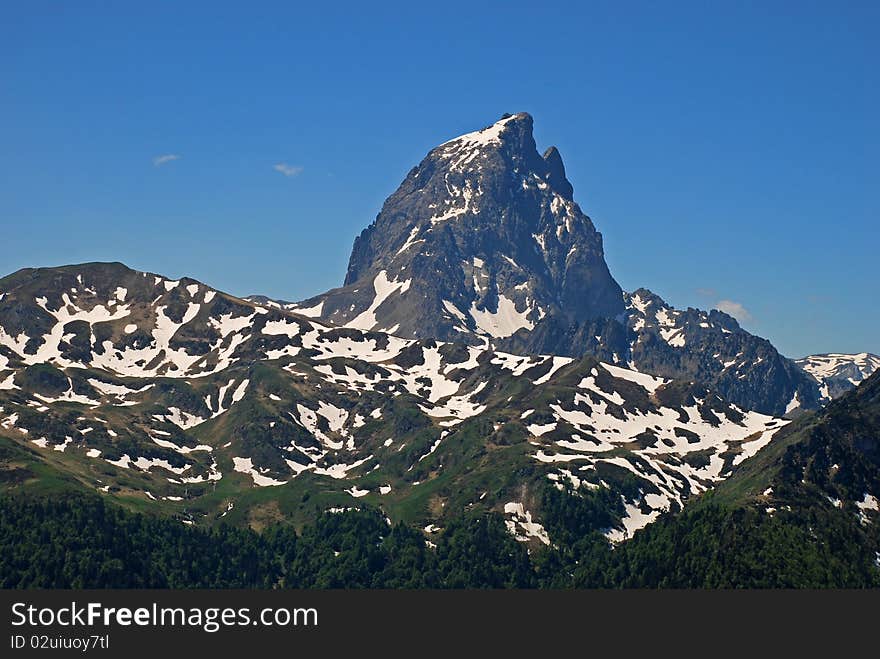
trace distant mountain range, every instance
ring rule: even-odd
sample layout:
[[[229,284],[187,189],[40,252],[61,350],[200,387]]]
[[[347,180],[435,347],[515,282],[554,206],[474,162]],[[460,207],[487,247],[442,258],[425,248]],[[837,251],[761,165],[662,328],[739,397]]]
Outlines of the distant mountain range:
[[[11,491],[97,491],[128,508],[157,511],[191,525],[210,526],[220,521],[260,528],[278,522],[307,523],[325,511],[370,506],[423,531],[428,542],[466,511],[495,511],[517,538],[536,546],[555,542],[543,522],[546,488],[577,494],[601,491],[618,500],[600,533],[618,543],[659,518],[668,519],[705,491],[741,493],[756,483],[770,483],[756,500],[775,512],[806,497],[798,478],[872,522],[878,487],[871,434],[860,435],[862,404],[875,391],[880,358],[874,355],[816,355],[793,361],[719,310],[674,309],[649,290],[621,291],[605,264],[601,235],[576,203],[558,150],[536,151],[530,116],[521,112],[432,149],[385,203],[376,220],[356,239],[343,286],[298,303],[231,296],[190,278],[175,280],[108,262],[23,270],[0,279],[0,488]],[[817,445],[832,422],[834,445]],[[809,472],[795,479],[795,465]]]
[[[849,354],[833,353],[814,355],[795,360],[796,364],[816,380],[820,387],[820,393],[824,402],[836,398],[858,385],[866,379],[880,367],[880,356],[869,353]]]

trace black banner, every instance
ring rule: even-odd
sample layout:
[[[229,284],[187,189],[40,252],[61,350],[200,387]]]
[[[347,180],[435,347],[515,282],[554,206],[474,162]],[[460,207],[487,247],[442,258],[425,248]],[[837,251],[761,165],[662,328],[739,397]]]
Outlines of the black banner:
[[[9,657],[38,653],[117,657],[167,652],[176,657],[187,651],[228,657],[233,652],[259,653],[320,651],[329,657],[352,651],[378,657],[420,654],[426,650],[469,653],[479,647],[521,656],[527,653],[554,654],[563,650],[614,652],[623,656],[661,649],[703,656],[733,649],[754,652],[771,642],[791,652],[828,650],[836,653],[858,641],[873,639],[880,602],[880,591],[284,591],[55,591],[0,591],[6,635],[0,656]]]

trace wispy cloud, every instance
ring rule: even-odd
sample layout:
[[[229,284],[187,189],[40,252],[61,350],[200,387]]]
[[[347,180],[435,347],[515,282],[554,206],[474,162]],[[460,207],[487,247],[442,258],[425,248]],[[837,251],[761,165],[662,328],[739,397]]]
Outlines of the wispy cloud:
[[[154,166],[159,167],[166,164],[180,159],[182,157],[178,154],[165,154],[154,157],[152,160]]]
[[[716,290],[712,288],[697,288],[696,292],[700,297],[716,298],[718,294]]]
[[[739,302],[728,300],[720,300],[713,306],[717,309],[728,314],[740,322],[748,322],[754,319],[749,311]]]
[[[301,166],[294,166],[287,163],[282,163],[274,164],[273,169],[287,177],[295,177],[301,173],[305,168]]]

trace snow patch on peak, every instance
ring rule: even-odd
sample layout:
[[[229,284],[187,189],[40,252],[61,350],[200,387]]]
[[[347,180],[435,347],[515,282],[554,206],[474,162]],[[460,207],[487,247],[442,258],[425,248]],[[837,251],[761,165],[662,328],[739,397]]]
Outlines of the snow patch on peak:
[[[478,332],[497,338],[504,338],[512,335],[522,328],[533,329],[535,325],[528,317],[532,313],[532,308],[527,308],[523,311],[517,311],[516,302],[503,294],[499,294],[497,310],[493,312],[485,309],[477,309],[476,302],[472,304],[469,312],[476,324]]]
[[[395,255],[399,255],[404,252],[408,250],[413,245],[424,241],[424,239],[415,240],[419,232],[421,227],[417,224],[411,231],[407,239],[403,245],[398,249]]]
[[[382,270],[375,277],[373,283],[375,294],[373,301],[367,309],[345,325],[344,327],[365,330],[371,330],[375,328],[378,322],[375,313],[379,306],[394,293],[403,294],[409,289],[412,280],[408,279],[403,281],[389,280],[387,274],[387,270]]]
[[[471,132],[452,139],[440,145],[440,148],[455,144],[459,144],[463,146],[478,147],[501,143],[501,136],[511,122],[518,118],[521,115],[512,115],[501,119],[488,127],[479,130]]]

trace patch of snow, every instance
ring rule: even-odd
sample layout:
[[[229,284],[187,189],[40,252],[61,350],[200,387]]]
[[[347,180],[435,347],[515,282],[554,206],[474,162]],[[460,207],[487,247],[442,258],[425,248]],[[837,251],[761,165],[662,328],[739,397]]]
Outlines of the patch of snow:
[[[375,328],[377,324],[377,320],[375,314],[376,310],[394,293],[403,294],[409,289],[411,278],[404,281],[389,280],[385,269],[378,273],[374,279],[373,285],[375,293],[374,299],[368,308],[352,320],[345,324],[345,327],[366,330],[371,330]]]
[[[275,486],[284,485],[287,481],[280,481],[264,475],[253,465],[251,458],[233,457],[234,471],[250,475],[253,479],[254,485],[262,487],[267,486]]]
[[[295,306],[290,308],[291,311],[297,314],[311,318],[318,318],[322,315],[324,302],[323,300],[318,303],[310,307],[299,307]]]
[[[497,310],[493,312],[485,309],[478,309],[474,301],[469,312],[477,327],[478,332],[497,338],[509,337],[519,330],[524,328],[530,330],[534,328],[534,323],[528,319],[531,309],[526,309],[521,312],[516,309],[516,302],[502,294],[498,296]]]
[[[505,522],[510,533],[515,536],[517,540],[526,541],[532,538],[536,538],[545,545],[550,545],[550,540],[548,534],[541,524],[533,521],[531,513],[525,510],[522,503],[518,502],[510,502],[505,504],[504,509],[504,514],[511,515],[512,519]]]
[[[635,383],[642,387],[652,394],[661,386],[669,382],[669,380],[641,373],[637,371],[622,368],[602,362],[601,366],[615,378],[624,379]]]

